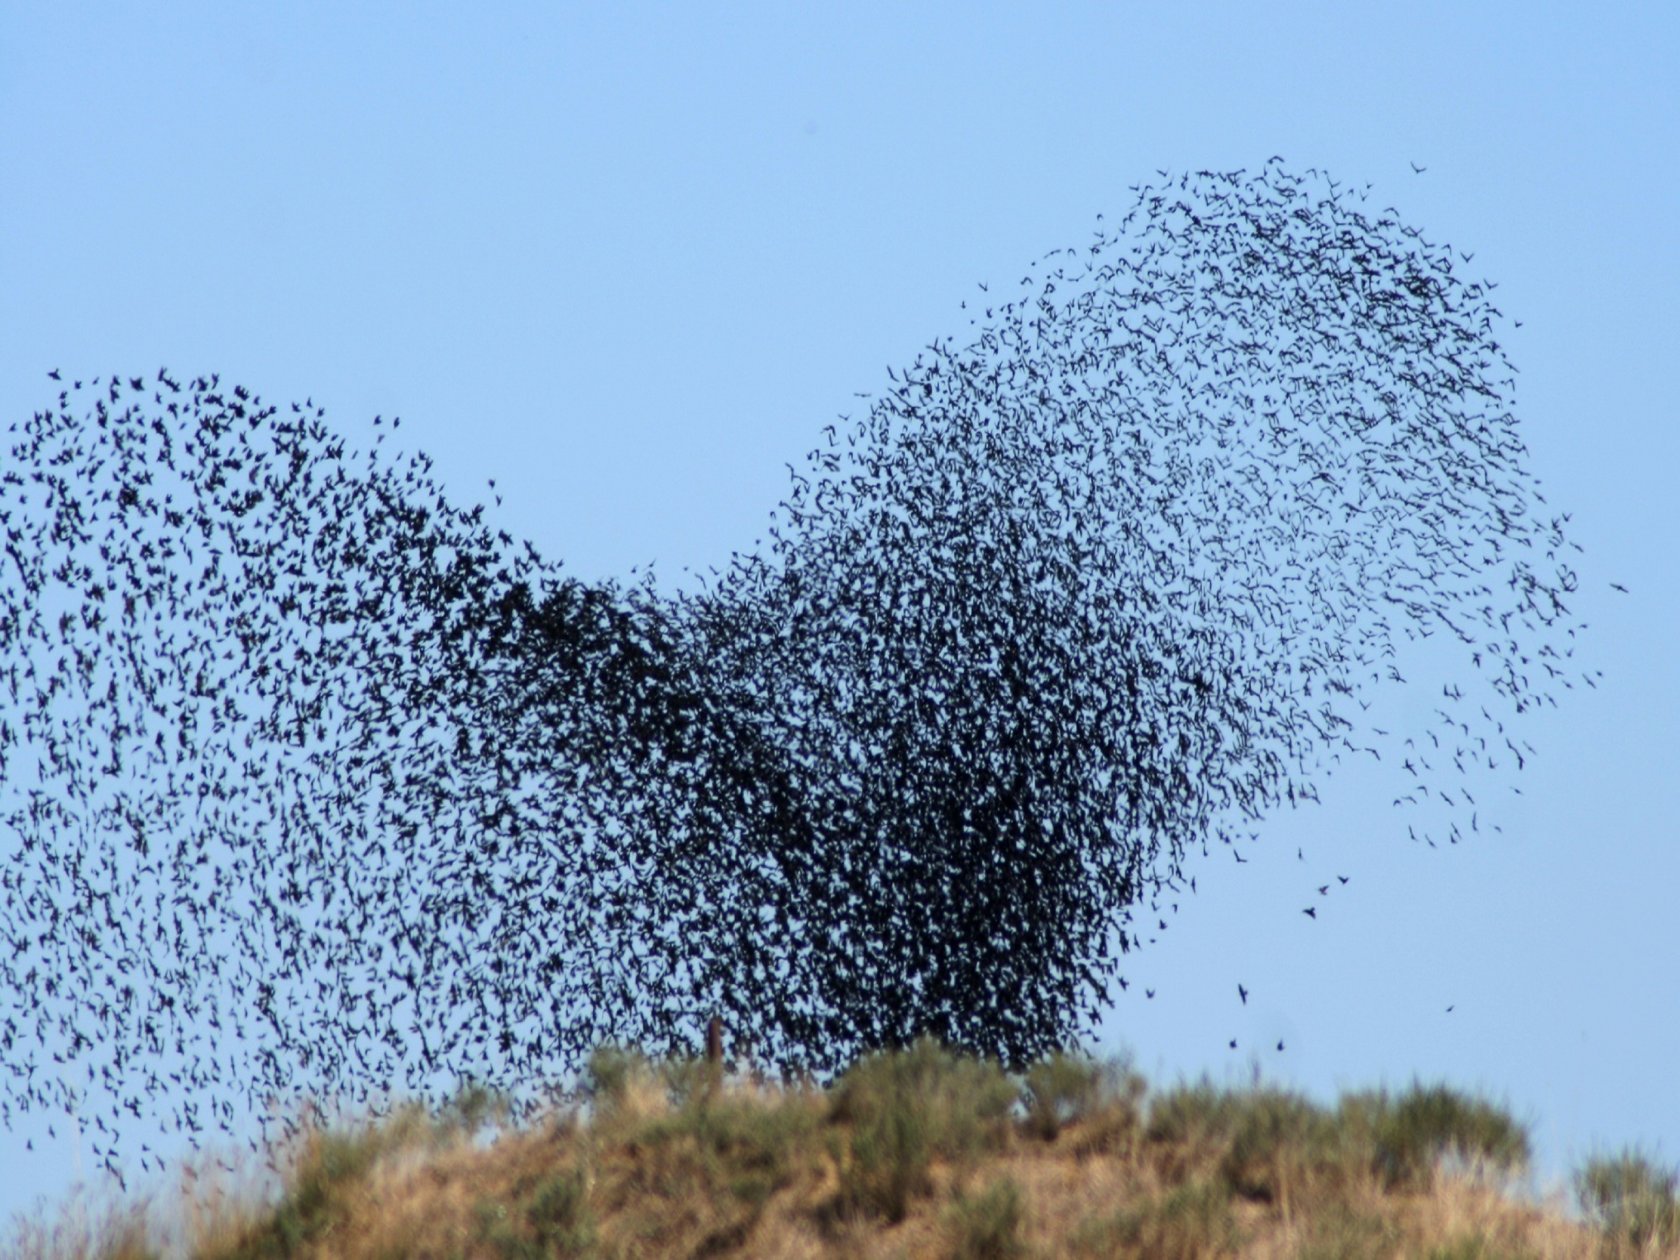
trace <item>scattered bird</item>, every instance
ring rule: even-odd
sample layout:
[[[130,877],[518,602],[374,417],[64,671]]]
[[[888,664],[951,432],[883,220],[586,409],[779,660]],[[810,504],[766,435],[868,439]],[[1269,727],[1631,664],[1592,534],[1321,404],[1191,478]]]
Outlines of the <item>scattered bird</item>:
[[[1423,173],[1428,169],[1425,167],[1420,165],[1415,162],[1410,162],[1411,168],[1414,173],[1419,174]]]
[[[1246,1005],[1248,996],[1248,992],[1244,986],[1239,983],[1238,990],[1242,1004]]]
[[[1310,907],[1303,909],[1302,913],[1312,918],[1316,919],[1316,908]]]

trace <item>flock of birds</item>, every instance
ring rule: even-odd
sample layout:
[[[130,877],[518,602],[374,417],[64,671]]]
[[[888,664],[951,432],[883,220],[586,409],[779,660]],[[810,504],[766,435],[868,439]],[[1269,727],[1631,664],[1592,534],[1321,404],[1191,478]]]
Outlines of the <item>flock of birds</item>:
[[[687,1050],[716,1015],[766,1064],[821,1072],[923,1033],[1016,1064],[1071,1042],[1101,1016],[1140,908],[1185,883],[1188,854],[1237,841],[1264,812],[1309,798],[1328,763],[1390,737],[1360,724],[1372,689],[1399,680],[1395,652],[1415,636],[1451,635],[1501,712],[1447,690],[1437,725],[1402,744],[1416,797],[1474,809],[1450,775],[1525,754],[1514,718],[1577,682],[1566,535],[1525,468],[1489,286],[1457,277],[1450,252],[1321,174],[1271,162],[1257,173],[1199,173],[1140,187],[1129,214],[1032,266],[1009,297],[983,290],[966,339],[934,341],[796,469],[765,544],[693,590],[666,594],[653,579],[585,584],[442,494],[426,458],[352,453],[313,403],[272,406],[242,387],[157,373],[62,382],[57,402],[17,425],[0,471],[0,978],[0,1112],[46,1106],[75,1114],[115,1148],[115,1119],[162,1115],[193,1134],[280,1101],[471,1077],[531,1101],[605,1039]]]

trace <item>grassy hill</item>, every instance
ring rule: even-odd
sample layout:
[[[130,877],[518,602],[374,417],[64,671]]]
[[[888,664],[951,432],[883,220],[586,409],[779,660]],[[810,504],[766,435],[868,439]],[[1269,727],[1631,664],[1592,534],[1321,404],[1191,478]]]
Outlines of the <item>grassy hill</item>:
[[[1222,1089],[1205,1082],[1156,1091],[1128,1067],[1057,1056],[1016,1077],[926,1043],[862,1060],[826,1090],[768,1085],[697,1060],[657,1064],[609,1047],[593,1057],[589,1104],[513,1126],[494,1096],[468,1091],[435,1116],[411,1104],[373,1122],[341,1128],[308,1127],[281,1159],[282,1191],[259,1199],[219,1190],[205,1169],[188,1170],[192,1191],[171,1221],[112,1210],[94,1226],[69,1211],[57,1224],[16,1223],[5,1256],[131,1259],[174,1253],[225,1260],[277,1257],[730,1257],[1294,1257],[1422,1257],[1475,1260],[1511,1257],[1680,1256],[1676,1175],[1633,1153],[1588,1164],[1575,1175],[1579,1219],[1558,1202],[1540,1207],[1517,1194],[1530,1152],[1526,1131],[1499,1107],[1439,1085],[1349,1094],[1329,1109],[1278,1088]]]

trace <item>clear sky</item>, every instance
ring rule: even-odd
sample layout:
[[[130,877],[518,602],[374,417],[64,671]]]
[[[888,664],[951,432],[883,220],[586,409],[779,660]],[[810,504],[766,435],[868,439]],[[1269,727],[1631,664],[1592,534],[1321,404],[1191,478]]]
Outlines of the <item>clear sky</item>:
[[[1130,981],[1092,1050],[1131,1049],[1151,1077],[1270,1078],[1327,1099],[1343,1088],[1435,1078],[1490,1093],[1533,1122],[1543,1179],[1625,1143],[1680,1161],[1680,861],[1673,761],[1680,746],[1680,516],[1672,368],[1680,310],[1680,32],[1666,5],[1344,5],[226,5],[0,4],[0,420],[23,419],[57,395],[45,373],[220,373],[279,402],[311,396],[354,445],[371,441],[374,414],[395,415],[457,501],[502,494],[491,519],[591,579],[653,561],[668,578],[750,547],[820,429],[936,337],[961,332],[978,281],[1013,282],[1032,258],[1083,239],[1157,170],[1322,166],[1466,253],[1522,328],[1508,340],[1531,466],[1585,548],[1577,609],[1592,624],[1583,655],[1605,678],[1527,725],[1538,756],[1521,776],[1484,778],[1502,832],[1438,850],[1408,841],[1393,767],[1346,767],[1321,785],[1324,804],[1270,818],[1243,866],[1226,849],[1192,862],[1200,890],[1123,969]],[[0,1216],[74,1180],[78,1144],[44,1118],[0,1135]],[[1382,701],[1422,730],[1430,697],[1397,688]]]

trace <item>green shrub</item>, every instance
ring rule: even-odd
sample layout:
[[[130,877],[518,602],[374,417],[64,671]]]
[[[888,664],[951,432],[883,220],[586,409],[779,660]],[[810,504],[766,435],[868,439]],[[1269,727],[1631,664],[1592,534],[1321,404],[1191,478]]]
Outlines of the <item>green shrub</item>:
[[[1344,1099],[1338,1116],[1345,1128],[1370,1145],[1373,1171],[1386,1187],[1418,1189],[1427,1186],[1443,1156],[1489,1165],[1509,1173],[1526,1167],[1531,1151],[1526,1129],[1503,1109],[1445,1086],[1414,1084],[1396,1099],[1382,1091],[1357,1094]]]
[[[995,1063],[955,1056],[927,1038],[905,1050],[873,1054],[859,1061],[836,1082],[830,1101],[830,1120],[851,1126],[851,1157],[842,1170],[841,1200],[844,1205],[902,1221],[913,1198],[930,1190],[930,1165],[935,1156],[966,1164],[982,1149],[999,1147],[1007,1141],[1009,1115],[1018,1093]]]
[[[1025,1214],[1023,1197],[1017,1183],[1006,1177],[993,1183],[983,1192],[974,1196],[959,1196],[948,1213],[947,1220],[952,1239],[952,1260],[1008,1260],[1025,1254],[1025,1246],[1019,1235]]]
[[[1407,1254],[1402,1248],[1405,1240],[1397,1224],[1386,1216],[1356,1210],[1346,1204],[1332,1201],[1313,1213],[1307,1221],[1305,1238],[1294,1260],[1347,1260],[1351,1257],[1399,1257]]]
[[[633,1087],[652,1078],[653,1068],[645,1056],[635,1050],[604,1043],[592,1052],[585,1067],[585,1089],[599,1111],[609,1110],[624,1103]]]
[[[1151,1260],[1200,1260],[1204,1257],[1236,1254],[1242,1241],[1225,1188],[1209,1181],[1195,1181],[1138,1205],[1084,1224],[1075,1233],[1071,1243],[1073,1255],[1103,1260],[1122,1257],[1136,1257]]]
[[[1337,1178],[1342,1169],[1337,1127],[1323,1110],[1302,1096],[1278,1090],[1262,1090],[1229,1100],[1230,1126],[1219,1168],[1221,1179],[1235,1193],[1249,1199],[1286,1204],[1317,1181]]]
[[[502,1260],[554,1260],[559,1257],[577,1257],[589,1254],[596,1243],[595,1222],[587,1201],[587,1180],[581,1169],[567,1174],[558,1174],[540,1182],[514,1213],[497,1203],[482,1200],[475,1208],[479,1237],[493,1247]]]
[[[1104,1072],[1101,1066],[1087,1059],[1058,1051],[1028,1068],[1025,1076],[1024,1093],[1029,1131],[1047,1141],[1054,1140],[1064,1126],[1089,1116],[1103,1099]]]
[[[919,1112],[934,1151],[945,1158],[964,1159],[983,1149],[997,1149],[1007,1141],[1010,1115],[1019,1093],[995,1062],[952,1054],[930,1038],[923,1038],[907,1049],[866,1056],[845,1073],[836,1084],[831,1100],[831,1117],[842,1122],[855,1122],[889,1106],[910,1106]]]
[[[1128,1062],[1124,1059],[1105,1065],[1101,1070],[1099,1095],[1094,1106],[1078,1118],[1080,1123],[1069,1139],[1069,1150],[1081,1157],[1098,1154],[1121,1155],[1133,1150],[1143,1131],[1142,1110],[1148,1086],[1144,1077],[1132,1070]]]
[[[1576,1195],[1584,1212],[1600,1226],[1613,1246],[1638,1252],[1680,1245],[1680,1204],[1675,1197],[1680,1175],[1676,1170],[1663,1168],[1638,1151],[1628,1150],[1615,1157],[1592,1160],[1574,1175]]]
[[[931,1190],[931,1154],[926,1116],[910,1099],[894,1099],[855,1121],[851,1144],[851,1160],[842,1171],[841,1196],[846,1206],[882,1216],[894,1223],[904,1220],[913,1199]]]
[[[1274,1089],[1246,1091],[1220,1090],[1204,1080],[1194,1085],[1181,1086],[1151,1101],[1145,1135],[1149,1141],[1169,1149],[1159,1154],[1162,1169],[1175,1178],[1210,1172],[1233,1193],[1249,1199],[1286,1205],[1304,1191],[1326,1182],[1341,1186],[1358,1162],[1358,1154],[1350,1154],[1345,1134],[1328,1113],[1302,1095]]]
[[[462,1081],[454,1095],[444,1103],[435,1120],[435,1135],[441,1140],[457,1133],[470,1137],[476,1134],[487,1122],[506,1123],[512,1111],[511,1101],[506,1093],[483,1085],[469,1078]]]
[[[807,1156],[817,1116],[802,1098],[790,1097],[773,1102],[749,1096],[709,1096],[702,1090],[689,1095],[685,1105],[676,1112],[652,1122],[637,1133],[638,1140],[650,1145],[679,1142],[692,1145],[710,1184],[722,1186],[735,1198],[760,1207],[775,1191],[792,1182]]]
[[[571,1256],[586,1253],[595,1241],[594,1220],[588,1204],[586,1178],[581,1169],[571,1173],[552,1176],[538,1186],[527,1203],[526,1214],[536,1235],[535,1242],[549,1254]]]
[[[1193,1085],[1181,1085],[1155,1097],[1150,1103],[1145,1134],[1150,1141],[1164,1143],[1195,1144],[1228,1136],[1236,1124],[1239,1102],[1234,1094],[1216,1087],[1205,1078]]]
[[[288,1176],[286,1193],[270,1217],[270,1228],[252,1240],[253,1249],[240,1254],[254,1256],[274,1254],[289,1255],[328,1231],[342,1210],[338,1204],[344,1185],[360,1180],[385,1151],[408,1140],[423,1113],[417,1105],[409,1105],[382,1120],[340,1129],[319,1127],[305,1135],[300,1155]]]

